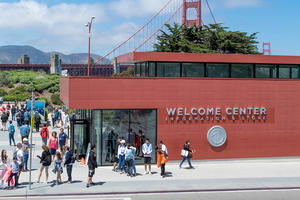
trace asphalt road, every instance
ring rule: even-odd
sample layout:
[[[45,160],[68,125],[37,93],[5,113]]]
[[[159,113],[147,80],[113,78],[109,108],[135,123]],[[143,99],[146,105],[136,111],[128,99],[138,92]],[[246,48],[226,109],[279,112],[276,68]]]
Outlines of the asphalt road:
[[[123,200],[184,200],[182,199],[189,200],[234,200],[300,200],[300,190],[269,190],[257,191],[243,191],[215,192],[198,192],[176,193],[150,194],[145,194],[123,195],[112,195],[108,196],[98,195],[93,195],[71,196],[60,196],[42,197],[38,196],[34,197],[27,197],[29,198],[22,197],[16,198],[17,197],[8,198],[10,197],[1,198],[0,196],[0,200],[12,200],[27,199],[34,200],[38,199],[51,200],[65,199],[66,200]]]

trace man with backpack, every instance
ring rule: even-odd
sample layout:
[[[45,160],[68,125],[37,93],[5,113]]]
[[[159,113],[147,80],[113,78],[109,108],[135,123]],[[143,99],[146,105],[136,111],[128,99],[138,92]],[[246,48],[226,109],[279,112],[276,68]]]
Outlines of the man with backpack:
[[[42,139],[42,143],[43,145],[47,145],[47,141],[49,137],[49,131],[47,127],[47,124],[45,123],[42,128],[40,132],[41,137]]]
[[[6,112],[3,112],[2,117],[1,115],[2,129],[4,132],[6,129],[6,125],[8,120],[8,116]]]
[[[35,125],[36,132],[39,132],[40,122],[41,124],[41,119],[39,113],[36,111],[34,115],[35,123],[34,121]]]
[[[9,144],[11,147],[11,142],[13,142],[15,147],[16,145],[14,137],[15,129],[15,128],[13,124],[12,125],[12,121],[9,122],[10,124],[8,128],[9,134]]]

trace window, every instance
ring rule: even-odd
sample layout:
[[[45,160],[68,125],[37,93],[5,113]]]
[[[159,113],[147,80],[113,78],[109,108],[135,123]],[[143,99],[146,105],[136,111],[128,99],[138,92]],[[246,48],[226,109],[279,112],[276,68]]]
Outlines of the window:
[[[259,64],[257,65],[256,66],[256,78],[277,78],[277,74],[276,65],[269,65]]]
[[[218,64],[208,63],[207,66],[207,76],[210,77],[219,77],[228,78],[229,76],[229,64]]]
[[[205,67],[203,63],[183,63],[182,66],[182,76],[185,77],[203,77],[205,76],[204,69]]]
[[[140,70],[141,72],[140,65],[138,62],[136,65],[135,63],[135,76],[138,77],[140,76]]]
[[[232,64],[231,67],[231,77],[234,78],[253,78],[253,64]]]
[[[291,68],[291,74],[292,72],[291,77],[293,79],[299,79],[300,78],[299,75],[299,66],[296,66]]]
[[[290,77],[290,67],[288,66],[283,65],[279,65],[279,78],[284,78],[289,79]]]
[[[149,62],[149,77],[155,77],[156,75],[155,71],[156,71],[155,67],[155,63],[153,62]]]
[[[141,63],[140,66],[141,66],[141,70],[140,75],[141,77],[145,77],[147,73],[146,67],[146,63]]]
[[[160,77],[180,77],[180,63],[157,63],[157,76]]]

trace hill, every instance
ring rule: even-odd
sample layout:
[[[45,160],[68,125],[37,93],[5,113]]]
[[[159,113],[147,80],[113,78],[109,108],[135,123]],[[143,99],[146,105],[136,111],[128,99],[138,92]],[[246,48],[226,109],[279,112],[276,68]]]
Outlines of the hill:
[[[7,46],[0,46],[0,63],[11,64],[15,64],[22,54],[27,54],[30,58],[30,63],[33,64],[49,64],[50,62],[50,55],[53,53],[57,53],[62,60],[62,63],[67,64],[78,64],[87,63],[88,54],[86,53],[75,53],[67,55],[60,52],[44,52],[31,46],[9,45]],[[95,61],[101,58],[101,55],[91,54],[91,56]],[[111,63],[109,59],[105,59],[100,63],[107,64]]]
[[[59,94],[60,74],[45,74],[36,72],[20,70],[14,71],[6,71],[0,72],[0,95],[4,101],[24,101],[30,97],[33,90],[39,99],[44,100],[48,103],[58,105],[62,104],[59,98]]]

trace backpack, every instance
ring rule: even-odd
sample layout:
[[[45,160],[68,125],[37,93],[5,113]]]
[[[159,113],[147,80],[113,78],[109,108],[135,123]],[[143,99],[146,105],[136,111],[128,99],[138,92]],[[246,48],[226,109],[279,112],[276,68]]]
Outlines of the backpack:
[[[47,133],[46,128],[42,128],[41,132],[41,136],[42,138],[46,138],[47,137]]]
[[[9,127],[9,133],[15,133],[15,129],[14,125],[11,124]]]

